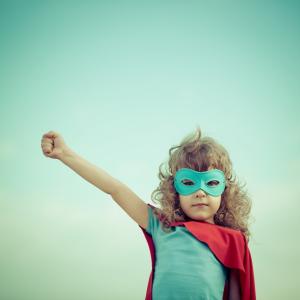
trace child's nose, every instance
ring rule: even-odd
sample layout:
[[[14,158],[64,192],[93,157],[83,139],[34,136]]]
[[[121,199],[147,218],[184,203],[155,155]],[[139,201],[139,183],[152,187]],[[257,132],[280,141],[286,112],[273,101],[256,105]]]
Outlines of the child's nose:
[[[196,197],[202,197],[206,195],[206,194],[202,189],[198,189],[200,190],[196,191]]]

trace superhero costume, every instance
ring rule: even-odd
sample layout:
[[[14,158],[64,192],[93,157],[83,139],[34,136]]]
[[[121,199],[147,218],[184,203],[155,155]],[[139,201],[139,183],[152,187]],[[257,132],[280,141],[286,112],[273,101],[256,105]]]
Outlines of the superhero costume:
[[[207,244],[211,251],[222,264],[233,272],[237,272],[241,294],[241,300],[256,300],[256,295],[252,260],[245,236],[240,231],[225,227],[201,221],[186,221],[184,222],[174,222],[169,225],[174,226],[185,226],[188,231],[198,240]],[[224,191],[226,187],[225,175],[223,171],[218,169],[214,169],[202,172],[187,168],[183,168],[176,171],[173,185],[178,193],[182,195],[189,195],[201,189],[211,196],[220,196]],[[152,268],[148,282],[145,300],[152,300],[152,288],[154,276],[156,259],[155,254],[155,246],[151,235],[139,225],[143,232],[149,247],[152,264]],[[223,300],[228,300],[229,294],[229,290],[228,281],[226,281],[223,294]],[[148,206],[153,207],[150,203]]]
[[[208,171],[200,172],[192,169],[186,168],[180,168],[176,173],[173,184],[177,192],[182,195],[188,195],[193,193],[200,189],[201,189],[211,196],[218,196],[222,194],[225,188],[226,184],[225,176],[224,172],[218,169],[213,169]]]
[[[175,222],[171,223],[171,226],[184,226],[188,229],[190,233],[200,241],[206,243],[212,252],[219,260],[222,264],[238,274],[240,288],[241,290],[241,300],[255,300],[256,298],[254,275],[251,255],[244,235],[239,231],[229,228],[217,225],[199,221],[188,221],[186,222]],[[148,282],[145,300],[152,300],[152,286],[154,277],[156,256],[155,258],[155,246],[151,235],[139,226],[143,232],[149,247],[152,264],[152,268]],[[228,300],[228,282],[226,282],[223,295],[223,300]],[[153,207],[150,203],[147,205]]]

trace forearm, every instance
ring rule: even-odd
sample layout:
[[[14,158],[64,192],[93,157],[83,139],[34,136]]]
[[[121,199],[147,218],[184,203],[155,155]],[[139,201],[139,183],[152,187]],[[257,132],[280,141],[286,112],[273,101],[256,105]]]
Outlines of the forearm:
[[[67,151],[60,160],[74,171],[83,178],[104,192],[111,195],[116,191],[118,186],[120,185],[120,181],[113,177],[102,169],[92,164],[71,150]]]

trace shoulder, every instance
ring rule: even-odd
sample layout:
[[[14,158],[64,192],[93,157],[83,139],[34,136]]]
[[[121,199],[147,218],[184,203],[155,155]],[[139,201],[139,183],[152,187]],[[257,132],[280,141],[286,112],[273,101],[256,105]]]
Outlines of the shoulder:
[[[222,233],[232,238],[233,239],[238,240],[242,243],[246,243],[247,245],[247,240],[245,235],[241,230],[233,228],[223,226],[219,225],[215,225],[216,229]]]
[[[239,230],[234,228],[222,226],[220,225],[215,225],[217,226],[221,228],[222,228],[222,230],[234,235],[237,235],[238,236],[242,234],[243,233]]]
[[[153,214],[154,215],[158,218],[158,220],[162,221],[164,219],[164,215],[162,209],[159,208],[149,203],[147,203],[148,207]]]
[[[152,206],[154,205],[147,203],[148,207],[152,213],[150,217],[150,218],[153,217],[157,220],[158,223],[161,223],[163,229],[164,229],[168,231],[169,227],[170,229],[171,222],[162,209],[158,207]]]
[[[147,203],[148,213],[148,222],[146,230],[148,233],[155,236],[160,227],[160,219],[159,208],[156,207],[149,203]]]

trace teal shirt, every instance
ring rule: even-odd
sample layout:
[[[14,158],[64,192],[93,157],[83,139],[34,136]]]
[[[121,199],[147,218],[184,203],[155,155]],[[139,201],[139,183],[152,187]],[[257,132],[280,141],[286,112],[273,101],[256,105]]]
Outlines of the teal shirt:
[[[153,300],[222,300],[225,282],[229,272],[229,270],[221,264],[211,251],[207,245],[196,238],[183,226],[174,227],[172,232],[167,233],[162,230],[161,223],[153,213],[152,208],[148,205],[148,225],[146,231],[151,235],[155,245],[156,257],[152,296]]]

